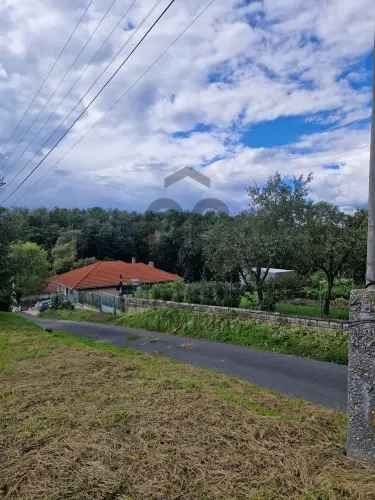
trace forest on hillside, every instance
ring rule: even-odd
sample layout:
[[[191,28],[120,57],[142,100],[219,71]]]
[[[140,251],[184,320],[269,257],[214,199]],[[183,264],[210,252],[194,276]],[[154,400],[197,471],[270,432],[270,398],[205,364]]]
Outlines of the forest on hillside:
[[[115,209],[110,211],[97,207],[84,210],[56,208],[49,210],[43,208],[32,210],[21,208],[10,209],[0,208],[0,256],[1,262],[0,293],[6,296],[13,275],[22,265],[22,245],[27,244],[30,255],[37,248],[41,250],[49,266],[49,274],[61,273],[96,260],[119,260],[130,261],[133,257],[142,262],[152,261],[161,269],[179,274],[189,283],[203,280],[236,281],[240,276],[247,287],[256,289],[261,299],[263,282],[259,269],[271,267],[293,269],[305,277],[316,271],[324,273],[329,289],[340,276],[359,284],[364,281],[367,225],[367,213],[364,209],[348,214],[325,202],[313,202],[309,195],[310,178],[284,178],[276,173],[263,185],[248,188],[249,202],[248,210],[233,216],[210,212],[205,214],[171,211],[163,213],[134,213]]]

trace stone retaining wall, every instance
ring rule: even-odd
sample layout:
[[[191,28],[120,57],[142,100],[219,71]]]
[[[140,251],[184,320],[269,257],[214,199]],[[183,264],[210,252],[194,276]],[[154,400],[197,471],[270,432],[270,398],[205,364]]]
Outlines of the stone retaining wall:
[[[350,331],[350,322],[341,320],[332,320],[317,318],[284,315],[279,313],[273,313],[261,311],[238,308],[229,308],[225,307],[201,305],[158,300],[145,299],[141,299],[130,297],[123,298],[124,312],[145,310],[150,309],[158,309],[162,308],[184,310],[203,313],[208,313],[236,318],[251,319],[261,323],[282,324],[292,325],[313,328],[320,330]]]

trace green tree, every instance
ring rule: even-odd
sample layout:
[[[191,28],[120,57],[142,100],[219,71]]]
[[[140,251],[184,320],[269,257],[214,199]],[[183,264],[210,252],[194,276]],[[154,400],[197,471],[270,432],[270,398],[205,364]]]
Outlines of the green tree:
[[[0,214],[0,310],[4,311],[8,311],[10,307],[11,303],[11,294],[12,290],[11,281],[11,273],[9,263],[9,226],[8,221],[6,216],[6,212],[2,211]]]
[[[296,264],[296,256],[299,248],[296,244],[300,231],[304,227],[307,214],[311,206],[311,202],[307,200],[308,186],[311,180],[311,176],[305,177],[282,178],[278,173],[269,178],[265,184],[261,186],[255,185],[248,188],[250,212],[241,214],[233,219],[223,220],[210,229],[206,235],[205,254],[208,267],[222,279],[228,279],[228,275],[233,275],[238,271],[242,281],[249,290],[255,288],[258,296],[259,306],[264,307],[266,302],[265,287],[270,268],[287,264],[293,264],[292,270]]]
[[[59,237],[53,249],[52,250],[53,268],[54,273],[58,274],[63,273],[69,271],[74,267],[74,263],[77,258],[77,243],[80,232],[76,230],[72,230],[64,233]]]
[[[74,262],[73,265],[73,269],[77,269],[79,268],[88,266],[93,264],[96,262],[96,258],[94,257],[90,258],[88,258],[80,259]]]
[[[278,234],[278,240],[282,242],[282,250],[274,256],[273,267],[279,267],[304,271],[304,250],[300,243],[301,238],[312,203],[308,198],[310,184],[312,180],[311,174],[306,177],[302,176],[284,177],[277,173],[267,179],[266,184],[250,186],[248,190],[250,210],[262,217],[263,223],[271,233]]]
[[[312,175],[304,176],[283,177],[278,173],[268,178],[266,183],[261,185],[256,184],[248,188],[249,202],[250,207],[255,213],[260,213],[278,225],[287,224],[290,226],[298,225],[304,222],[306,211],[312,203],[308,201],[309,185],[312,180]]]
[[[203,237],[203,252],[205,260],[205,264],[209,272],[215,280],[229,282],[233,280],[234,275],[237,275],[237,280],[241,273],[241,263],[237,261],[237,257],[239,245],[232,235],[235,233],[234,226],[234,221],[231,219],[220,219],[212,227],[207,230]]]
[[[216,278],[231,282],[236,275],[240,277],[247,290],[256,289],[260,308],[264,306],[264,290],[269,271],[278,256],[283,250],[285,242],[278,231],[269,227],[261,215],[244,213],[232,220],[222,221],[209,230],[206,234],[205,254],[208,267]]]
[[[352,260],[358,244],[357,233],[354,227],[351,223],[351,217],[341,212],[337,207],[325,202],[314,204],[310,211],[308,219],[303,247],[305,249],[304,256],[311,270],[320,270],[324,272],[327,282],[327,289],[324,302],[324,314],[328,316],[330,309],[330,305],[332,298],[332,291],[336,280]]]
[[[37,294],[41,292],[47,281],[49,274],[49,264],[46,251],[34,242],[19,242],[11,244],[9,254],[9,260],[12,277],[15,287],[16,296],[18,303],[25,296]]]
[[[203,277],[207,278],[207,273],[205,273],[205,260],[203,252],[203,246],[204,244],[202,236],[207,229],[208,223],[207,216],[198,214],[191,214],[183,225],[181,238],[179,242],[178,262],[179,266],[178,270],[187,282],[193,282],[202,280]]]

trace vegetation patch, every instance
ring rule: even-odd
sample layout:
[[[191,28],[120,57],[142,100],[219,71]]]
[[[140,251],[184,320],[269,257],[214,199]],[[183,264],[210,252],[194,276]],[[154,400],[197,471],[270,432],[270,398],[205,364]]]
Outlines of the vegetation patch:
[[[43,313],[43,317],[65,319],[87,320],[109,322],[120,325],[154,331],[235,344],[266,351],[297,355],[319,360],[346,364],[348,355],[348,334],[344,332],[326,331],[322,332],[311,328],[293,327],[285,325],[279,325],[263,324],[250,320],[227,318],[211,314],[167,309],[159,309],[135,313],[128,313],[117,317],[107,314],[100,314],[86,311],[50,311]]]
[[[287,303],[280,303],[276,305],[276,311],[282,314],[291,315],[302,316],[321,317],[321,309],[319,304],[303,304],[303,305]],[[328,319],[332,319],[349,320],[349,307],[343,307],[339,308],[337,307],[331,307],[329,314]]]
[[[113,321],[114,317],[112,314],[102,313],[98,311],[87,309],[83,310],[83,309],[70,310],[71,309],[49,309],[42,312],[40,317],[47,319],[56,319],[65,320],[84,321],[104,323],[109,323]]]
[[[343,453],[346,422],[343,414],[285,397],[253,385],[206,370],[198,369],[158,356],[147,355],[83,340],[60,333],[47,333],[23,319],[7,314],[0,314],[1,363],[0,376],[0,495],[9,498],[91,498],[219,499],[236,498],[298,499],[305,498],[372,498],[374,468],[351,462]]]

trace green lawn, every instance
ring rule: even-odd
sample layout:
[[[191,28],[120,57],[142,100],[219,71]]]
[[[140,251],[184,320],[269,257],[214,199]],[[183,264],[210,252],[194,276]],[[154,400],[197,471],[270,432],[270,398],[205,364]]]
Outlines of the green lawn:
[[[286,303],[279,303],[276,307],[276,311],[283,314],[290,315],[304,316],[319,317],[321,316],[320,305],[318,304],[312,304],[302,305]],[[349,320],[349,308],[341,308],[331,307],[329,319],[334,319]]]
[[[160,356],[143,354],[83,340],[59,332],[49,333],[14,315],[0,313],[0,497],[16,499],[144,499],[244,499],[372,499],[374,469],[350,461],[344,454],[346,420],[343,414],[324,409],[305,402],[288,398],[239,380],[179,363]]]
[[[185,311],[160,309],[136,313],[127,314],[116,317],[91,311],[55,311],[51,310],[43,314],[44,317],[57,317],[61,319],[71,319],[101,322],[110,322],[120,325],[179,335],[212,340],[235,344],[262,350],[298,355],[315,359],[343,364],[347,364],[347,348],[348,334],[341,332],[319,331],[312,329],[280,325],[260,324],[252,320],[234,319],[224,318],[209,314],[199,314]]]

